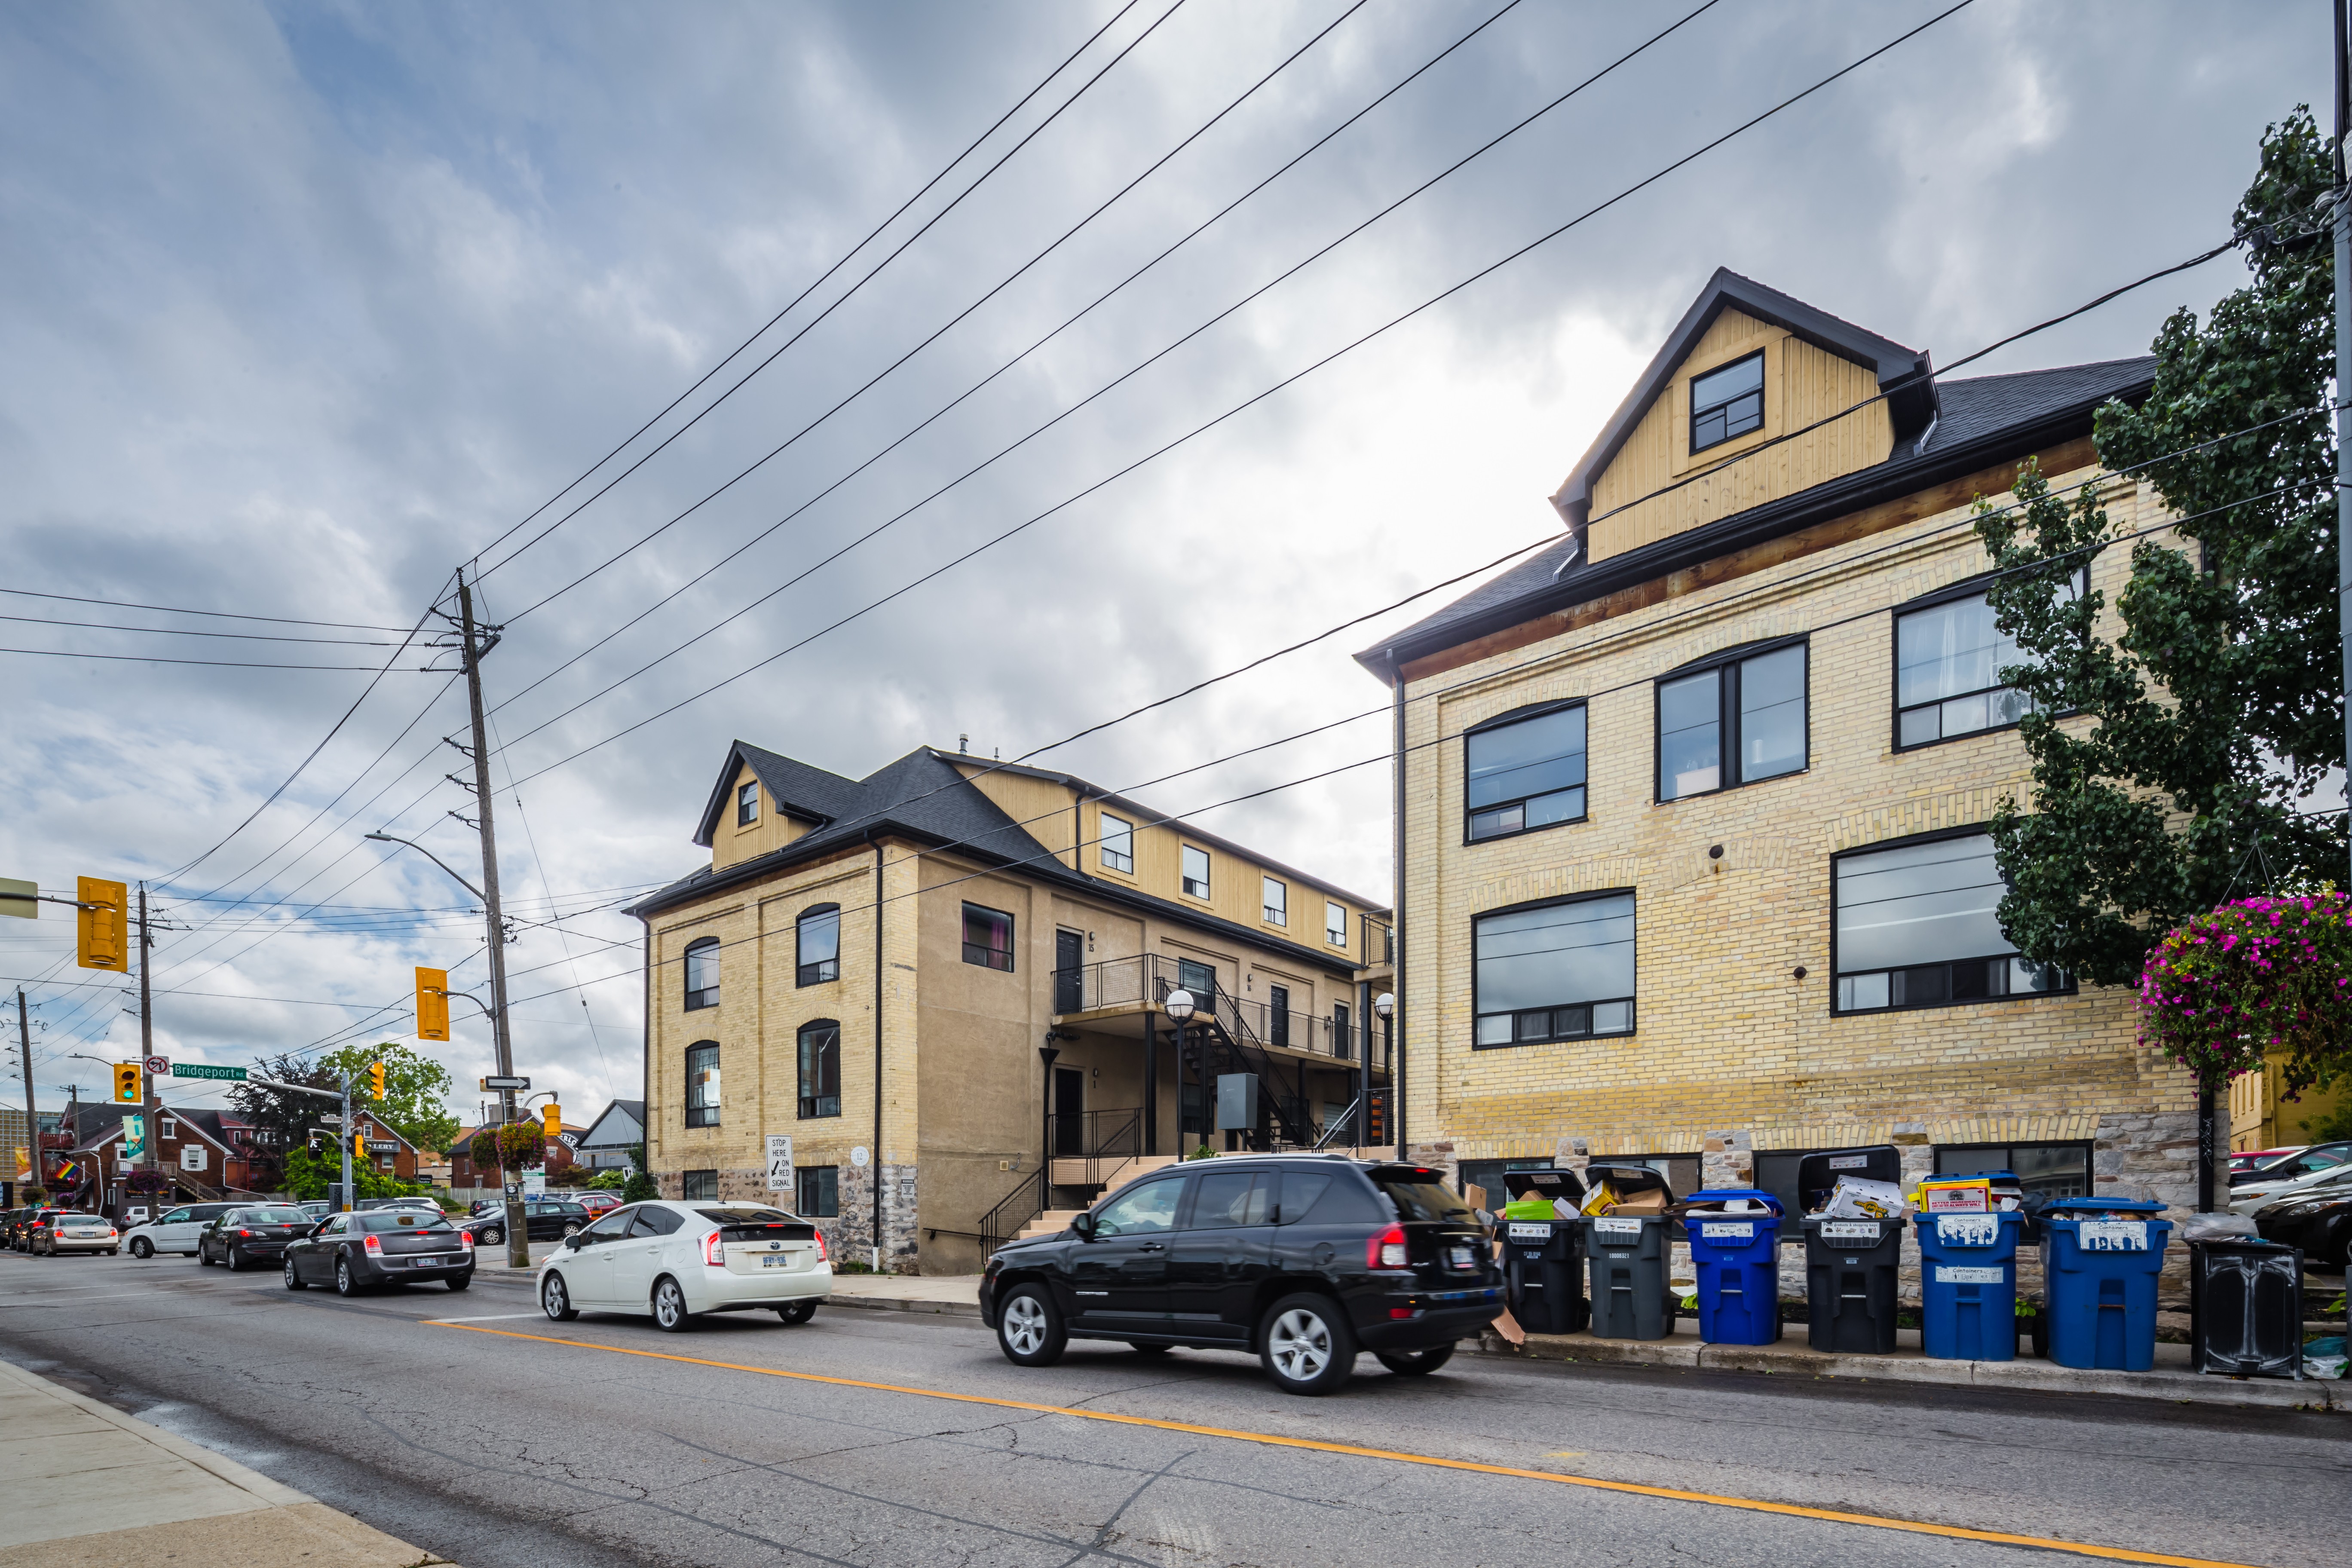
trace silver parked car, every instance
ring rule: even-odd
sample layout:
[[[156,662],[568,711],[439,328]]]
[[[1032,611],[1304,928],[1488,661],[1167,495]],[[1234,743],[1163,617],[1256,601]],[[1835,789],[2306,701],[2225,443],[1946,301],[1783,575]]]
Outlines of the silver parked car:
[[[120,1250],[121,1237],[113,1222],[103,1215],[73,1211],[62,1211],[39,1233],[35,1250],[40,1255],[50,1256],[70,1252],[115,1254]]]

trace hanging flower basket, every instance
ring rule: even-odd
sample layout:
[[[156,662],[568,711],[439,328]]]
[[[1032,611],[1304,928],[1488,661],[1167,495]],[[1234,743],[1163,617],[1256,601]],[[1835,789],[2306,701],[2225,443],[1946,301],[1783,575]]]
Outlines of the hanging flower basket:
[[[2330,889],[2314,895],[2251,899],[2230,903],[2185,923],[2160,942],[2145,966],[2138,994],[2139,1039],[2216,1086],[2260,1068],[2272,1054],[2288,1052],[2285,1090],[2292,1094],[2321,1079],[2352,1035],[2352,897]]]

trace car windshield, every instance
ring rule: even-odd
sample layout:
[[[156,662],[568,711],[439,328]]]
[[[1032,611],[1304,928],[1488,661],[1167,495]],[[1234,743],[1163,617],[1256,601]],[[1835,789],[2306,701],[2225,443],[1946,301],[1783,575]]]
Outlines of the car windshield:
[[[1475,1224],[1475,1215],[1465,1200],[1447,1187],[1438,1172],[1399,1168],[1372,1172],[1374,1183],[1395,1206],[1400,1217],[1406,1220],[1454,1221]]]
[[[110,1223],[102,1216],[82,1214],[60,1215],[58,1223],[61,1226],[79,1227],[95,1227],[107,1226]]]
[[[436,1212],[411,1211],[401,1209],[384,1209],[354,1215],[355,1228],[366,1233],[378,1234],[416,1230],[450,1230],[455,1228],[446,1218]]]

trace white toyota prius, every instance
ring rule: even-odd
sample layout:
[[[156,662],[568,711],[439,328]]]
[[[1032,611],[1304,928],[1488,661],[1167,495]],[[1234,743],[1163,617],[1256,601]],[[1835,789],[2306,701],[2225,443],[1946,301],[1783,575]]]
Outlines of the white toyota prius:
[[[568,1322],[583,1310],[647,1315],[665,1331],[682,1331],[703,1313],[772,1310],[787,1324],[805,1323],[830,1292],[833,1275],[823,1237],[815,1226],[779,1208],[742,1202],[677,1202],[656,1199],[615,1209],[566,1239],[539,1268],[539,1303],[550,1320]]]

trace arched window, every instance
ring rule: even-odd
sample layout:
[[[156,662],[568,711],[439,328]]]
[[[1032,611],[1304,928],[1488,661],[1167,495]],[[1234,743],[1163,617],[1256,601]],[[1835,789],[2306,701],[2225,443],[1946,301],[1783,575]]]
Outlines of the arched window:
[[[824,1019],[804,1024],[798,1032],[798,1115],[803,1119],[835,1117],[841,1115],[840,1060],[840,1028],[836,1020]]]
[[[796,923],[796,984],[803,986],[839,980],[840,910],[836,904],[823,904],[803,911]]]
[[[689,943],[684,954],[684,1008],[688,1010],[718,1006],[719,997],[719,940],[715,937],[705,937]]]
[[[717,1042],[705,1040],[690,1045],[686,1054],[686,1102],[685,1123],[688,1128],[719,1126],[721,1114],[719,1047]]]

